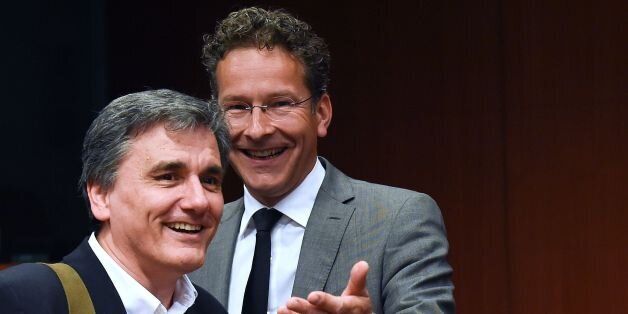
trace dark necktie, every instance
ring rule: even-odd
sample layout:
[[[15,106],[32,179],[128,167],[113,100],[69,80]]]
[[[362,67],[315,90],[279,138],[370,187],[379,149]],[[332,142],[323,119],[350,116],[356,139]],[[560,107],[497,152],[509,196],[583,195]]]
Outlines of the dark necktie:
[[[253,216],[254,223],[257,231],[255,248],[251,272],[247,284],[244,296],[242,313],[249,314],[256,314],[267,313],[270,269],[271,247],[271,242],[270,235],[273,227],[281,217],[281,213],[274,209],[268,209],[264,208],[257,211]]]

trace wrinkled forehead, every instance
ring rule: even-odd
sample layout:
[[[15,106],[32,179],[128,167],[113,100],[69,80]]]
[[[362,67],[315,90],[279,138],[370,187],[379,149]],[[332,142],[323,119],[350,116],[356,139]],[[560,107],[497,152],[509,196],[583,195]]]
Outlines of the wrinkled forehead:
[[[221,98],[233,94],[245,94],[261,88],[266,89],[268,93],[274,93],[278,90],[308,88],[305,65],[298,58],[280,46],[271,49],[251,47],[242,47],[231,50],[218,62],[216,72],[217,93]]]
[[[121,165],[128,161],[134,164],[144,167],[148,167],[154,164],[165,162],[180,162],[190,166],[198,167],[215,166],[221,166],[220,154],[216,138],[211,129],[202,126],[198,127],[181,129],[170,129],[164,124],[158,124],[146,130],[129,141],[125,156],[122,161]]]

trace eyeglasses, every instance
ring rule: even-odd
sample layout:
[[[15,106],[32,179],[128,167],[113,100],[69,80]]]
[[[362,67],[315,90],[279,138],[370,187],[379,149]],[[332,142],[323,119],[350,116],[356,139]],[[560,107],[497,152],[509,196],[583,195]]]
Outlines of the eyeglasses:
[[[282,97],[274,98],[267,104],[257,105],[253,105],[240,101],[230,101],[226,102],[222,105],[225,111],[226,117],[232,125],[237,125],[245,123],[248,120],[252,113],[254,108],[260,108],[266,115],[270,119],[274,121],[280,121],[288,119],[291,113],[292,113],[297,109],[313,98],[313,96],[312,96],[300,101],[295,101],[287,97]]]

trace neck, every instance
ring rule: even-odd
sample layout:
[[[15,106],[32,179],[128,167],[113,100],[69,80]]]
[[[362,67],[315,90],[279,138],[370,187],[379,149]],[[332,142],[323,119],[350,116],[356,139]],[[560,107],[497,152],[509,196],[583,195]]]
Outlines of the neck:
[[[112,236],[107,226],[103,226],[97,236],[97,240],[106,253],[128,274],[145,288],[159,300],[167,309],[171,307],[173,300],[173,296],[177,281],[183,275],[174,274],[170,274],[166,271],[160,270],[158,265],[147,265],[153,263],[141,263],[134,254],[124,254],[115,244],[115,240]]]
[[[309,171],[303,173],[299,179],[297,184],[291,187],[291,189],[287,191],[282,194],[272,195],[263,192],[259,194],[257,190],[251,189],[247,186],[248,192],[259,202],[265,206],[269,208],[273,207],[278,203],[285,198],[302,184],[309,174],[314,170],[316,163],[318,159],[316,153],[311,162],[311,166],[307,168]]]

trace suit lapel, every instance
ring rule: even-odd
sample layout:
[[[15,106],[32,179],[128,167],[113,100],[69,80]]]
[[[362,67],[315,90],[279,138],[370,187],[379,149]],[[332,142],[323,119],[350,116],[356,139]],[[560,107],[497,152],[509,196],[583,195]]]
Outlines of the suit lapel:
[[[240,226],[240,222],[244,211],[244,204],[242,198],[234,202],[226,205],[220,225],[216,234],[209,247],[206,260],[206,265],[201,269],[207,271],[208,275],[203,278],[214,278],[215,281],[208,283],[203,283],[203,286],[221,303],[226,306],[228,301],[230,277],[236,241]]]
[[[324,159],[319,158],[326,169],[325,178],[319,191],[307,225],[303,240],[292,293],[294,296],[305,297],[312,291],[324,290],[328,278],[339,249],[340,244],[350,219],[356,207],[345,204],[354,198],[352,187],[348,177],[343,174]]]

